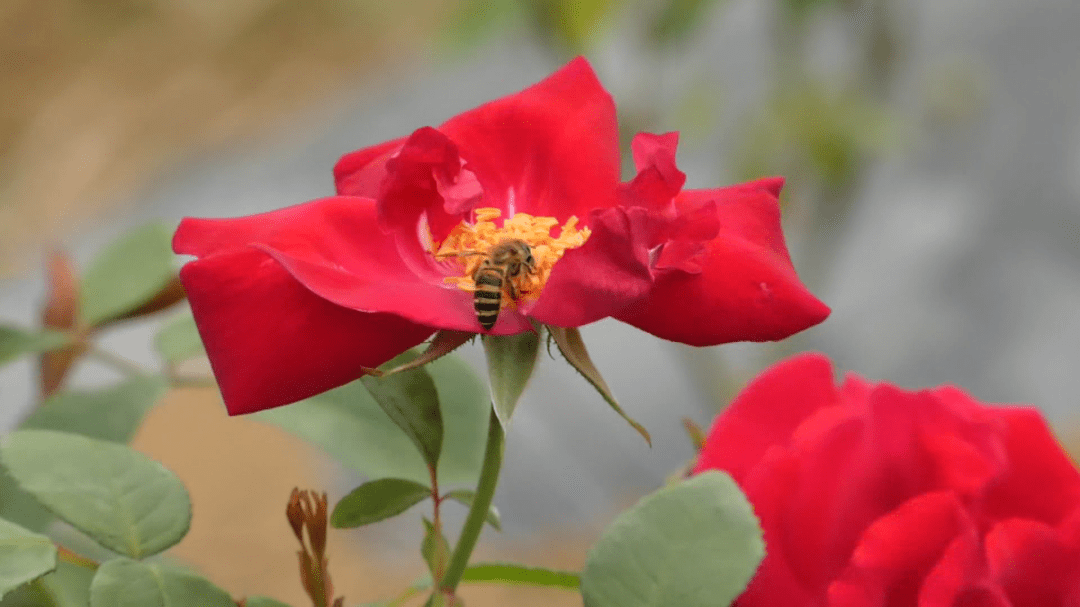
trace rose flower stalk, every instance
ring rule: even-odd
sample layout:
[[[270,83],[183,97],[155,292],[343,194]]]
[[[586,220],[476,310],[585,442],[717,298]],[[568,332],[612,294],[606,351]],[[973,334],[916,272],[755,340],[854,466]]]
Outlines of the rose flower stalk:
[[[702,346],[742,340],[778,340],[822,321],[830,311],[804,287],[794,272],[780,228],[777,199],[783,180],[768,179],[726,188],[682,191],[685,177],[674,164],[677,135],[639,135],[632,143],[637,177],[621,184],[615,105],[585,60],[578,58],[537,85],[451,118],[438,128],[422,127],[411,135],[348,154],[333,168],[338,195],[263,214],[233,219],[184,219],[174,237],[175,252],[196,256],[180,273],[228,412],[241,414],[287,404],[347,383],[437,333],[511,335],[534,330],[534,323],[566,328],[614,317],[666,339]]]
[[[745,492],[763,527],[767,555],[736,607],[1072,607],[1080,605],[1080,471],[1059,446],[1039,412],[1031,407],[982,405],[954,386],[911,392],[848,375],[840,386],[834,385],[831,365],[824,356],[809,353],[781,362],[750,383],[713,424],[695,470],[727,470]]]

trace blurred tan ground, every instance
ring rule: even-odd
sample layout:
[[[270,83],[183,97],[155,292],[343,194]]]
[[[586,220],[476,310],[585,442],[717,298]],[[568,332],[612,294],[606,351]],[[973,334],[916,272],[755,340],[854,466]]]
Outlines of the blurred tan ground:
[[[447,0],[410,0],[402,3],[377,0],[175,0],[3,0],[0,4],[0,90],[4,91],[0,112],[0,277],[27,270],[39,242],[64,239],[81,221],[119,211],[126,200],[180,162],[205,152],[243,145],[287,130],[290,121],[302,116],[306,124],[321,118],[329,122],[334,95],[361,85],[364,78],[406,67],[430,44],[429,39],[452,3]]]
[[[300,587],[296,553],[298,546],[283,512],[292,487],[323,489],[332,481],[319,476],[322,455],[313,448],[280,431],[242,417],[228,418],[215,392],[208,390],[175,390],[150,414],[133,445],[177,472],[191,493],[194,510],[191,532],[170,554],[184,560],[237,597],[262,593],[288,602],[295,607],[310,605]],[[331,530],[328,539],[331,573],[338,593],[345,596],[347,605],[395,596],[423,571],[419,553],[407,563],[381,563],[378,547],[364,548],[353,533]],[[560,540],[547,533],[536,541],[542,550],[525,548],[507,553],[485,551],[483,535],[478,552],[483,559],[503,558],[534,565],[580,570],[589,540]],[[461,594],[471,607],[518,605],[581,605],[576,592],[478,585],[463,588]],[[419,547],[419,530],[415,538],[415,543]],[[417,518],[412,511],[404,516]]]

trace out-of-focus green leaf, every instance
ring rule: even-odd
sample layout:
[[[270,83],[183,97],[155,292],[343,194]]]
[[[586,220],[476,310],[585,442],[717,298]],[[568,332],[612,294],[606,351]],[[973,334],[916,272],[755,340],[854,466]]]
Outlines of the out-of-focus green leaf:
[[[92,582],[90,592],[90,607],[142,607],[157,606],[180,607],[236,607],[236,603],[229,594],[209,581],[191,573],[166,567],[157,563],[151,564],[121,558],[108,561],[100,566]]]
[[[93,326],[121,315],[149,301],[175,277],[174,258],[171,248],[172,231],[160,224],[151,224],[128,233],[102,251],[84,275],[81,291],[83,321]]]
[[[258,596],[254,597],[248,597],[245,602],[245,607],[291,607],[291,606],[283,602],[267,597]]]
[[[56,569],[40,578],[9,593],[0,602],[0,607],[89,607],[89,587],[96,569],[89,568],[59,560],[56,564]]]
[[[445,572],[450,556],[450,548],[447,540],[440,530],[436,529],[432,522],[425,517],[423,521],[425,528],[425,534],[421,546],[421,554],[433,576],[437,576],[436,572]]]
[[[139,558],[155,554],[179,542],[188,530],[191,514],[190,500],[184,487],[177,477],[162,465],[123,445],[50,430],[19,430],[5,437],[0,452],[4,464],[20,486],[62,519],[113,551]]]
[[[618,8],[624,5],[612,0],[530,0],[535,26],[548,39],[557,42],[572,54],[579,54],[587,50],[595,39],[599,38],[614,8]]]
[[[470,490],[456,490],[448,493],[445,497],[458,502],[470,509],[476,494]],[[501,518],[497,509],[492,505],[489,509],[485,517],[485,522],[498,531],[501,531]]]
[[[156,376],[139,376],[105,389],[90,391],[76,391],[58,392],[43,402],[19,427],[26,429],[55,430],[74,433],[100,440],[122,443],[126,443],[133,437],[145,415],[167,391],[167,384],[163,378]]]
[[[204,348],[193,317],[190,313],[183,313],[172,318],[161,327],[154,339],[155,348],[165,361],[171,363],[178,363],[205,354]]]
[[[8,325],[0,325],[0,365],[10,362],[23,355],[58,349],[70,343],[71,337],[61,332],[43,329],[39,330],[28,330]]]
[[[33,532],[11,522],[0,519],[0,598],[12,590],[55,569],[57,551],[51,540],[47,537]]]
[[[454,4],[444,26],[440,28],[442,43],[454,50],[468,50],[478,46],[490,38],[494,33],[513,28],[513,21],[521,19],[521,3],[514,0],[463,0]]]
[[[764,541],[753,510],[736,484],[724,473],[711,471],[663,488],[646,497],[611,523],[590,552],[580,580],[585,607],[710,607],[729,604],[742,593],[764,555]]]
[[[705,12],[717,4],[717,0],[666,0],[650,25],[649,33],[654,42],[661,44],[668,44],[684,40],[692,31],[695,26],[705,22]]]
[[[465,571],[462,578],[462,583],[481,583],[488,582],[504,584],[561,588],[575,591],[579,589],[580,583],[580,577],[577,573],[509,563],[478,563],[469,566]]]
[[[402,513],[418,503],[431,496],[431,488],[409,480],[393,478],[383,478],[367,482],[353,490],[336,504],[331,515],[331,524],[337,528],[352,528],[384,520]]]
[[[536,333],[529,331],[514,335],[504,335],[500,336],[484,335],[482,339],[487,361],[492,400],[495,412],[504,429],[508,424],[518,401],[533,372],[538,357],[540,340]]]
[[[0,517],[8,520],[34,531],[43,532],[54,518],[50,512],[29,494],[25,492],[11,476],[0,462]]]
[[[276,425],[321,447],[345,466],[370,478],[393,477],[407,479],[423,484],[430,482],[430,473],[424,460],[408,437],[393,423],[359,381],[295,404],[253,414],[254,419]],[[490,406],[487,390],[470,366],[458,356],[451,354],[426,365],[438,391],[444,430],[437,477],[441,486],[476,485],[483,457]]]
[[[442,449],[443,429],[438,392],[430,375],[424,368],[416,368],[383,377],[364,376],[360,381],[385,413],[411,441],[421,453],[429,469],[436,470]]]

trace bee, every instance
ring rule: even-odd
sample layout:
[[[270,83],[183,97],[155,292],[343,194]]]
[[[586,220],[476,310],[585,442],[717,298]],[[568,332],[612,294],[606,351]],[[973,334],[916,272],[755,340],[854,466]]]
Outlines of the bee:
[[[466,251],[456,253],[457,256],[482,255],[484,259],[474,272],[472,276],[475,287],[473,298],[474,309],[479,323],[485,331],[490,331],[496,322],[502,305],[504,292],[512,301],[517,300],[520,294],[515,284],[515,279],[536,271],[536,263],[529,244],[519,239],[506,239],[493,246],[486,252]]]

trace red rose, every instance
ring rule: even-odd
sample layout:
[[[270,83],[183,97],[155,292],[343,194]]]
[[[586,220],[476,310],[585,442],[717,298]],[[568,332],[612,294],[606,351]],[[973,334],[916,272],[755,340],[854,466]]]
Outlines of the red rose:
[[[527,242],[536,261],[533,268],[506,282],[492,335],[513,334],[532,329],[531,321],[574,328],[612,315],[661,337],[702,346],[738,340],[777,340],[822,321],[830,311],[805,288],[793,271],[780,229],[777,197],[783,180],[773,179],[721,189],[681,192],[683,176],[674,165],[676,135],[640,135],[633,145],[640,174],[629,184],[620,184],[616,108],[585,60],[579,58],[537,85],[454,117],[436,129],[426,126],[405,137],[345,155],[333,170],[339,195],[255,216],[232,219],[185,219],[176,232],[174,250],[199,258],[183,266],[181,276],[227,408],[234,415],[286,404],[349,382],[442,329],[476,333],[483,330],[474,307],[474,274],[493,245],[511,238]]]
[[[1080,472],[1058,445],[1038,411],[1027,407],[983,405],[953,386],[910,392],[850,375],[836,388],[829,360],[820,354],[804,354],[780,363],[756,378],[714,423],[695,470],[722,469],[730,473],[747,494],[764,528],[768,556],[736,606],[923,607],[1080,607]]]

